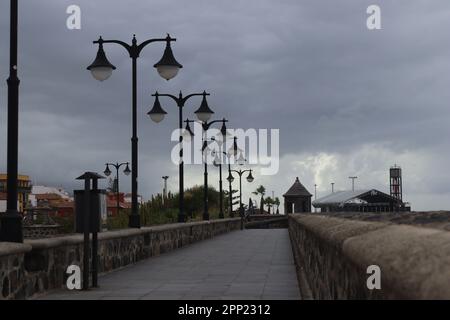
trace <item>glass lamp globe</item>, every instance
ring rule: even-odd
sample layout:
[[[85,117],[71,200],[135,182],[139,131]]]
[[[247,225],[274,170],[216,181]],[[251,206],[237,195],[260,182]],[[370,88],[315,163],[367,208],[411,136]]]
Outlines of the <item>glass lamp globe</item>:
[[[104,81],[111,77],[113,70],[111,67],[95,67],[97,68],[93,68],[90,70],[92,75],[96,80],[100,81]]]
[[[157,71],[159,75],[163,78],[168,81],[177,76],[178,72],[179,72],[180,68],[176,66],[166,65],[161,65],[157,67]]]

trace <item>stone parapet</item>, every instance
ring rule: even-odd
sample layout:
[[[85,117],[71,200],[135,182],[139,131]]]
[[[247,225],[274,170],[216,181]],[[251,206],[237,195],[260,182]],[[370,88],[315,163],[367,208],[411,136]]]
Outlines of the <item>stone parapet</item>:
[[[314,299],[450,299],[450,232],[442,230],[377,222],[366,222],[315,215],[298,214],[289,216],[289,227],[290,235],[299,273],[306,281],[308,288],[303,284],[304,291],[308,291]],[[368,290],[367,280],[372,273],[368,274],[367,268],[373,265],[379,266],[381,271],[381,290]]]
[[[69,265],[79,265],[82,269],[83,253],[83,235],[71,235],[67,236],[44,239],[28,240],[23,244],[0,243],[0,299],[26,299],[46,292],[50,290],[64,288],[67,278],[66,270]],[[241,229],[241,220],[237,218],[210,221],[168,225],[106,232],[99,234],[99,273],[105,273],[172,250],[225,233]]]

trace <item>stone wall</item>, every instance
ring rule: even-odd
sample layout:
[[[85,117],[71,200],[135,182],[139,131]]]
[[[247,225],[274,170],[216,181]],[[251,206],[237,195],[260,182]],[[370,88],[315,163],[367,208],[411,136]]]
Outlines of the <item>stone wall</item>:
[[[66,270],[69,265],[77,265],[82,267],[83,255],[83,238],[81,234],[61,237],[35,240],[28,240],[23,244],[0,243],[0,299],[23,299],[44,293],[49,290],[64,287],[67,279]],[[154,256],[203,240],[225,233],[240,229],[241,220],[237,218],[202,222],[176,224],[137,229],[130,229],[99,233],[99,273],[105,273],[132,264],[140,260]]]
[[[299,275],[300,285],[305,296],[309,295],[314,299],[450,299],[450,232],[437,229],[373,222],[367,222],[323,216],[298,214],[289,216],[289,230]],[[369,276],[366,269],[372,265],[378,265],[381,270],[381,290],[369,290],[366,283]]]
[[[286,229],[288,226],[288,216],[275,215],[273,216],[269,216],[265,219],[253,219],[245,224],[245,228],[248,229],[280,229],[278,228]]]
[[[26,272],[24,266],[24,257],[26,253],[30,252],[32,248],[30,245],[0,242],[0,299],[18,296],[23,296],[23,285],[26,281]]]
[[[62,227],[58,225],[32,225],[28,226],[24,226],[23,229],[23,234],[24,238],[29,239],[38,239],[43,238],[54,237],[61,233]]]

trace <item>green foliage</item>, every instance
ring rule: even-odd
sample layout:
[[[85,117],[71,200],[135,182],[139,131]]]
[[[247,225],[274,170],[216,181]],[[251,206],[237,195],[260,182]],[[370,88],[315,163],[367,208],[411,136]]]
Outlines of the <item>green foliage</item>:
[[[281,203],[279,198],[277,196],[274,201],[274,204],[278,207],[279,207]]]
[[[108,217],[107,222],[107,229],[110,230],[115,230],[127,228],[128,226],[129,219],[128,218],[128,212],[123,210],[120,210],[118,214],[116,216]]]
[[[266,188],[264,186],[260,185],[253,194],[258,195],[264,196],[266,193]]]
[[[174,223],[178,223],[179,203],[179,194],[172,194],[170,192],[164,202],[161,194],[153,196],[151,200],[145,203],[140,206],[141,222],[142,226],[149,226]],[[204,190],[203,186],[195,186],[184,191],[184,201],[185,213],[189,221],[198,221],[202,220],[204,205]],[[210,215],[210,219],[218,219],[220,210],[220,194],[214,187],[208,187],[208,210]],[[227,195],[224,191],[224,207],[226,209],[229,201]]]
[[[268,213],[271,214],[272,212],[271,210],[274,204],[274,200],[270,197],[267,197],[264,201],[265,205],[266,204],[268,208]]]
[[[74,232],[75,230],[75,224],[74,217],[60,217],[56,216],[51,219],[56,223],[61,226],[61,232],[65,234],[69,234]]]
[[[276,214],[279,214],[279,208],[281,204],[281,202],[279,198],[277,196],[274,201],[274,204],[277,208]]]
[[[174,194],[169,193],[164,203],[161,194],[152,197],[152,199],[140,205],[141,226],[151,226],[174,223],[178,223],[179,203],[179,194]],[[185,212],[189,221],[202,221],[204,207],[203,194],[204,186],[196,186],[185,191]],[[107,230],[118,230],[128,228],[130,210],[120,210],[118,214],[107,219]],[[210,219],[219,219],[220,206],[220,193],[215,189],[209,186],[208,191],[208,210],[210,215]],[[63,226],[63,233],[74,233],[74,217],[66,218],[54,217],[55,222]],[[229,200],[228,195],[224,193],[224,211],[228,206]]]
[[[261,215],[264,211],[264,202],[265,204],[264,196],[266,193],[266,188],[262,185],[260,185],[253,194],[257,195],[261,195],[260,204],[260,213]]]

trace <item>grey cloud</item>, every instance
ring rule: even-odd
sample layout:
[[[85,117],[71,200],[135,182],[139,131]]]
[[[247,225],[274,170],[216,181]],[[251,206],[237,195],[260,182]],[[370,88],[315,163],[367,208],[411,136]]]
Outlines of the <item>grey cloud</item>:
[[[211,90],[210,104],[218,117],[228,117],[234,127],[281,128],[281,153],[284,159],[294,159],[323,153],[340,155],[345,158],[358,155],[356,160],[376,163],[361,167],[359,174],[369,177],[374,167],[381,172],[398,160],[396,155],[407,154],[414,156],[433,154],[444,160],[427,164],[443,165],[449,158],[447,139],[450,133],[448,125],[450,93],[448,89],[450,64],[447,30],[450,26],[450,13],[446,0],[435,0],[432,4],[421,1],[377,1],[382,8],[383,30],[370,32],[365,27],[366,9],[373,1],[288,1],[163,1],[86,1],[23,0],[20,6],[20,36],[21,118],[20,169],[39,182],[64,186],[70,190],[77,186],[73,178],[86,169],[101,171],[105,161],[130,161],[131,113],[130,60],[121,47],[108,46],[106,50],[109,58],[118,68],[107,82],[97,83],[86,69],[95,56],[96,48],[91,42],[101,36],[129,41],[135,32],[139,41],[149,37],[160,37],[169,32],[179,40],[174,45],[175,56],[184,66],[178,77],[169,82],[161,80],[152,66],[162,55],[163,47],[155,45],[144,52],[139,62],[140,192],[147,196],[160,190],[162,173],[172,174],[171,185],[176,188],[177,167],[170,163],[170,134],[177,124],[177,110],[172,101],[164,99],[161,103],[169,114],[163,123],[155,125],[145,116],[152,103],[151,93],[157,90],[170,93]],[[0,5],[0,75],[6,80],[8,69],[8,3],[4,0]],[[0,171],[6,171],[6,82],[0,82]],[[414,191],[416,199],[423,199],[426,189],[442,195],[449,187],[437,169],[423,179],[423,190]],[[77,3],[82,9],[82,31],[70,31],[65,28],[66,7]],[[370,144],[388,149],[392,158],[380,163],[355,152]],[[289,187],[289,172],[284,172],[284,179],[260,177],[279,194]],[[189,184],[202,183],[199,168],[188,168]],[[185,115],[191,118],[200,101],[194,99],[186,106]],[[309,167],[301,172],[310,185],[317,168]],[[344,182],[348,173],[337,167],[332,175],[342,174]],[[292,160],[286,160],[282,167],[290,166]],[[124,188],[129,188],[128,182],[123,178]],[[440,204],[446,205],[443,195]],[[367,180],[368,187],[374,182]]]

